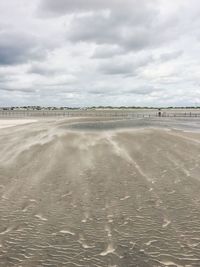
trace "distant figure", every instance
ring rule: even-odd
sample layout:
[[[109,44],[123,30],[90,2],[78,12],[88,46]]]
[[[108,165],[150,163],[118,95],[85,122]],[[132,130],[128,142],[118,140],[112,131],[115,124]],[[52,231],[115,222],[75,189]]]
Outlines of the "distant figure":
[[[162,113],[161,114],[161,109],[159,109],[158,116],[161,117]]]

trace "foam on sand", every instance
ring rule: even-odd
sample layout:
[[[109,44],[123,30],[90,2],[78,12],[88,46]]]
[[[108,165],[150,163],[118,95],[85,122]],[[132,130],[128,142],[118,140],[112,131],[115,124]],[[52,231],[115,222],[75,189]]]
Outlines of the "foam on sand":
[[[102,256],[108,256],[106,255],[111,254],[115,252],[115,250],[112,243],[109,243],[107,248],[106,249],[106,250],[99,254]]]
[[[75,233],[68,230],[60,230],[60,233],[67,234],[74,236],[75,234]]]

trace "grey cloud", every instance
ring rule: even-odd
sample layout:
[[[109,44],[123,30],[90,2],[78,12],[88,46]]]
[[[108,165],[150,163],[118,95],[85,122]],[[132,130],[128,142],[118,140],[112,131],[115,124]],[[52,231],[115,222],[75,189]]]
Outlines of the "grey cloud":
[[[121,96],[119,95],[127,96],[136,95],[141,96],[145,96],[157,93],[159,92],[159,93],[163,91],[164,90],[160,88],[156,88],[152,86],[143,86],[133,87],[129,89],[121,88],[117,85],[113,88],[107,88],[106,86],[101,88],[94,88],[88,91],[89,94],[99,96]]]
[[[89,42],[99,44],[104,44],[117,45],[128,50],[140,50],[146,47],[153,46],[162,41],[163,36],[162,32],[158,35],[156,31],[156,28],[153,23],[155,19],[155,15],[154,12],[145,13],[145,9],[144,12],[138,20],[134,17],[134,13],[116,13],[112,11],[108,14],[102,13],[96,13],[90,14],[86,16],[75,16],[71,22],[70,28],[67,32],[67,39],[72,42]],[[135,11],[135,12],[137,16],[137,11]]]
[[[110,21],[110,16],[106,16],[105,14],[98,14],[94,13],[96,14],[91,14],[87,16],[81,17],[74,17],[71,23],[71,27],[67,33],[67,37],[69,41],[76,42],[83,41],[88,42],[92,42],[100,44],[113,43],[113,38],[114,40],[117,33],[116,30],[118,29],[112,25],[112,21]]]
[[[134,57],[130,57],[129,59],[121,57],[115,58],[113,60],[109,60],[105,61],[99,65],[98,69],[101,73],[109,75],[119,75],[132,76],[136,76],[137,74],[138,69],[142,67],[147,65],[152,62],[153,58],[150,56],[146,57],[141,57],[136,58]]]
[[[16,32],[12,32],[10,31],[6,32],[2,31],[1,33],[0,31],[0,65],[12,65],[26,62],[31,59],[39,59],[44,57],[44,53],[45,51],[38,45],[36,40],[33,36],[26,34]]]
[[[125,6],[129,5],[133,6],[138,4],[136,0],[122,0],[124,1],[118,0],[108,0],[110,1],[104,0],[74,0],[57,0],[59,1],[51,0],[42,0],[40,4],[39,9],[40,10],[44,13],[48,13],[53,15],[60,15],[68,13],[73,13],[77,12],[79,13],[91,11],[95,10],[116,9],[124,9]],[[140,1],[144,3],[144,0]]]
[[[160,42],[162,32],[161,30],[158,36],[157,31],[156,22],[159,15],[158,7],[156,5],[157,1],[147,0],[149,1],[141,0],[139,3],[135,0],[112,0],[108,1],[104,0],[84,0],[86,1],[78,0],[61,0],[57,1],[51,0],[41,0],[40,10],[47,13],[50,12],[57,15],[68,14],[73,14],[70,26],[67,31],[66,37],[68,41],[75,42],[89,42],[99,44],[104,44],[117,45],[130,50],[140,50]],[[91,13],[83,13],[89,11]]]
[[[104,87],[98,88],[93,88],[87,91],[87,93],[91,95],[98,96],[116,95],[121,94],[121,93],[118,88],[114,88],[112,89],[105,86]]]
[[[59,15],[68,14],[72,14],[72,19],[66,34],[67,40],[73,42],[82,42],[100,44],[117,45],[126,50],[136,51],[144,49],[156,48],[167,43],[171,43],[173,40],[177,40],[185,34],[184,29],[186,29],[188,35],[195,33],[197,34],[197,30],[194,31],[193,28],[197,29],[199,25],[197,16],[195,16],[195,22],[191,24],[191,16],[188,15],[188,7],[192,10],[190,14],[194,14],[194,10],[190,6],[197,5],[198,7],[198,2],[194,0],[187,6],[185,0],[183,3],[174,15],[169,13],[169,15],[161,13],[162,2],[157,0],[140,1],[132,0],[112,0],[108,1],[102,0],[61,0],[57,1],[51,0],[41,0],[40,10],[44,13],[50,13]],[[97,57],[101,56],[98,50]],[[106,57],[106,52],[101,55]]]
[[[30,88],[23,88],[12,86],[5,85],[1,86],[0,84],[0,91],[15,92],[22,92],[27,94],[28,92],[28,94],[31,93],[35,93],[36,91],[36,89]]]
[[[100,65],[99,69],[103,74],[114,75],[122,75],[133,74],[133,68],[132,64],[128,63],[122,63],[118,62],[113,64],[109,62],[110,63],[105,63],[101,65]]]
[[[28,73],[36,74],[40,75],[49,76],[57,74],[59,71],[53,68],[46,66],[35,63],[33,63],[28,70]]]
[[[150,95],[152,93],[157,92],[159,91],[160,93],[161,89],[153,88],[155,87],[143,86],[145,87],[140,87],[127,90],[126,93],[130,94],[141,95]]]
[[[111,46],[107,45],[101,45],[97,47],[94,52],[92,56],[92,58],[101,59],[111,58],[112,57],[124,54],[126,51],[122,48],[116,45]]]
[[[0,74],[0,87],[2,83],[3,84],[9,82],[13,82],[14,80],[14,78],[12,77],[6,76],[8,75],[4,76]]]
[[[159,58],[161,62],[163,62],[177,59],[179,57],[182,55],[183,55],[183,51],[181,49],[180,51],[176,51],[169,53],[164,53],[160,55],[160,58]]]

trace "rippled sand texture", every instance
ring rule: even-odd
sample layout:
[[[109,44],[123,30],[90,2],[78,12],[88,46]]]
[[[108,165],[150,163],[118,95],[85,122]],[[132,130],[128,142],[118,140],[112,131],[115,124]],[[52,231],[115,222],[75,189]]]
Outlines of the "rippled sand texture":
[[[52,122],[43,121],[31,125],[26,125],[0,130],[0,266],[5,267],[15,266],[20,267],[42,267],[47,266],[54,267],[124,267],[137,266],[141,267],[174,266],[200,266],[200,133],[188,133],[175,130],[153,129],[136,129],[94,132],[86,131],[70,131],[64,128],[66,121]]]

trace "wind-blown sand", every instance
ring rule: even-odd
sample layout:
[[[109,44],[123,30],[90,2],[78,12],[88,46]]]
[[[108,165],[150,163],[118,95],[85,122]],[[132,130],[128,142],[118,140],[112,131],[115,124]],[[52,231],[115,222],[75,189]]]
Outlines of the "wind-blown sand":
[[[12,127],[14,126],[26,124],[35,122],[38,120],[24,119],[7,119],[9,120],[4,119],[0,119],[0,129],[5,128]]]
[[[81,267],[129,267],[200,266],[200,144],[199,121],[169,121],[155,121],[141,120],[114,122],[94,122],[88,119],[74,119],[69,121],[61,120],[35,123],[0,130],[0,266],[5,267],[15,266],[32,267],[46,266],[57,267]]]

